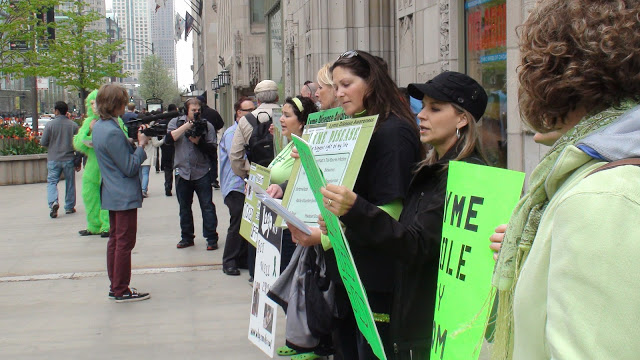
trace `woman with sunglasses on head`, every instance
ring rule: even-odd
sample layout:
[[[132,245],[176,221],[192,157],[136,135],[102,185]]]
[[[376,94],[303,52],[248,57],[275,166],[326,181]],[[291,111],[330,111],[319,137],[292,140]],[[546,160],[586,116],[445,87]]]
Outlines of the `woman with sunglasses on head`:
[[[361,51],[348,51],[340,56],[330,68],[337,97],[347,115],[355,117],[378,115],[378,119],[354,187],[355,193],[396,218],[399,214],[415,165],[423,158],[424,150],[420,143],[418,127],[407,104],[397,100],[402,97],[386,69],[385,64],[371,54]],[[391,343],[388,334],[393,288],[394,260],[385,252],[359,245],[367,239],[354,239],[361,236],[346,226],[345,236],[350,242],[354,260],[367,294],[371,308],[377,321],[376,324],[387,353],[391,352]],[[333,251],[327,251],[327,266],[330,278],[336,283],[336,309],[339,317],[332,335],[336,353],[334,359],[373,359],[374,355],[368,343],[357,327],[353,311],[339,274]],[[319,228],[312,228],[312,236],[307,236],[291,227],[294,241],[306,246],[322,243],[325,249],[330,249],[330,244],[326,236],[322,237]]]
[[[395,285],[390,327],[393,349],[393,353],[387,353],[390,359],[429,359],[437,284],[438,265],[448,168],[449,162],[455,160],[483,164],[484,160],[479,150],[477,122],[482,116],[487,104],[487,93],[477,82],[468,76],[457,72],[445,72],[424,84],[409,84],[408,91],[413,98],[422,99],[423,108],[418,115],[420,122],[420,141],[433,147],[426,159],[422,161],[410,185],[400,217],[397,221],[361,196],[343,186],[329,184],[322,191],[327,209],[337,215],[354,236],[348,238],[350,244],[378,250],[387,254],[396,261]],[[326,231],[321,219],[321,229]]]

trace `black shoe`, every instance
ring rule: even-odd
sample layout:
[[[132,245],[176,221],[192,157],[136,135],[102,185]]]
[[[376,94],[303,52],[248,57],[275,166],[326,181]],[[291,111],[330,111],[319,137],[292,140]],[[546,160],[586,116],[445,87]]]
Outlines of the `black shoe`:
[[[56,202],[55,201],[52,205],[50,212],[50,217],[52,218],[56,218],[58,214],[57,213],[59,208],[59,204]]]
[[[106,232],[101,232],[100,234],[101,238],[109,238],[110,235],[108,231],[104,231]]]
[[[221,189],[220,188],[220,185],[218,181],[216,181],[212,183],[213,188],[217,190]]]
[[[223,265],[223,269],[222,269],[225,274],[232,276],[237,276],[241,274],[237,267],[230,266],[228,267],[224,267]]]
[[[192,246],[194,246],[194,242],[192,241],[182,240],[177,244],[177,248],[179,249],[186,248]]]
[[[217,243],[211,243],[207,245],[207,249],[208,251],[217,250],[219,247]]]
[[[172,194],[171,190],[166,190],[165,193],[166,196],[168,197],[172,196]]]
[[[85,229],[86,230],[81,230],[77,233],[79,233],[79,235],[84,236],[99,235],[101,233],[93,233]]]
[[[139,293],[136,289],[132,288],[131,288],[128,293],[118,297],[115,297],[115,303],[130,302],[146,300],[150,298],[150,294],[148,293]]]
[[[108,295],[108,299],[111,300],[115,300],[115,293],[113,291],[109,291]]]
[[[248,280],[248,282],[251,287],[253,287],[254,278],[252,277],[251,276]]]
[[[70,208],[72,209],[67,209],[65,210],[65,214],[71,214],[76,213],[76,209],[74,208]]]

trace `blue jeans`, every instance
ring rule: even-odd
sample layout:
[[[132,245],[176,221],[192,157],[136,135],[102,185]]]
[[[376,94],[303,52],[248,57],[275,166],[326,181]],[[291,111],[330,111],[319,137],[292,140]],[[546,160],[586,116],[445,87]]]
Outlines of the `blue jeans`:
[[[175,185],[176,193],[179,204],[180,212],[181,240],[192,242],[195,237],[194,232],[194,226],[192,209],[193,197],[194,192],[197,194],[202,214],[203,222],[203,235],[209,245],[218,243],[218,235],[216,231],[217,225],[217,218],[215,206],[212,201],[212,195],[211,178],[209,173],[208,173],[200,179],[194,180],[186,180],[177,175]]]
[[[47,188],[47,201],[50,208],[55,202],[58,202],[58,192],[57,185],[60,179],[60,175],[64,172],[65,180],[65,203],[64,208],[67,210],[74,208],[76,204],[75,175],[74,160],[70,160],[66,161],[48,161],[47,164],[48,173],[47,180],[48,183]]]
[[[140,176],[141,182],[142,192],[147,192],[148,188],[149,178],[150,169],[151,165],[142,165],[140,169]]]

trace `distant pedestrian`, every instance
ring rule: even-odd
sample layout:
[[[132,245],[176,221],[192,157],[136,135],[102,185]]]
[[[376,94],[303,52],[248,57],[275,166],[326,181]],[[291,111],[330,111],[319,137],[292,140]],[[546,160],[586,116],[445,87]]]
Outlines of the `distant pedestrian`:
[[[128,103],[127,106],[127,110],[123,116],[122,117],[123,122],[126,124],[129,122],[138,118],[138,114],[135,111],[135,104],[133,103]]]
[[[60,179],[61,172],[65,174],[65,213],[70,214],[75,213],[76,196],[75,181],[75,171],[79,171],[81,167],[74,164],[75,154],[73,143],[73,136],[78,133],[79,126],[74,122],[67,118],[68,106],[64,101],[58,101],[55,105],[55,118],[45,125],[41,142],[42,146],[48,147],[47,162],[48,175],[47,178],[47,200],[50,211],[50,218],[56,218],[59,207],[57,185]]]
[[[93,144],[102,177],[101,196],[101,207],[109,211],[110,224],[109,239],[107,247],[107,268],[110,281],[110,290],[108,296],[118,302],[129,302],[149,299],[150,295],[129,287],[131,276],[131,253],[136,243],[137,223],[137,208],[142,207],[142,193],[139,175],[141,163],[146,159],[144,148],[149,139],[139,130],[137,136],[139,146],[135,149],[119,126],[117,118],[123,114],[127,100],[127,91],[119,85],[113,84],[102,85],[96,99],[100,119],[93,127]]]

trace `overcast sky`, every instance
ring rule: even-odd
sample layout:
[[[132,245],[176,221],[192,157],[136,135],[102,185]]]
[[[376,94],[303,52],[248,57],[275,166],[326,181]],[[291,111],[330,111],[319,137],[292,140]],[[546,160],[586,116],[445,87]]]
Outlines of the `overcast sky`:
[[[187,41],[184,41],[184,33],[179,41],[176,44],[177,71],[178,77],[178,86],[181,88],[188,87],[193,81],[193,74],[190,66],[193,64],[192,36],[190,35]],[[184,2],[188,0],[174,0],[175,10],[178,13],[184,18],[188,5]],[[112,0],[105,0],[106,9],[112,9]],[[150,4],[149,6],[153,6],[154,0],[148,0]]]

